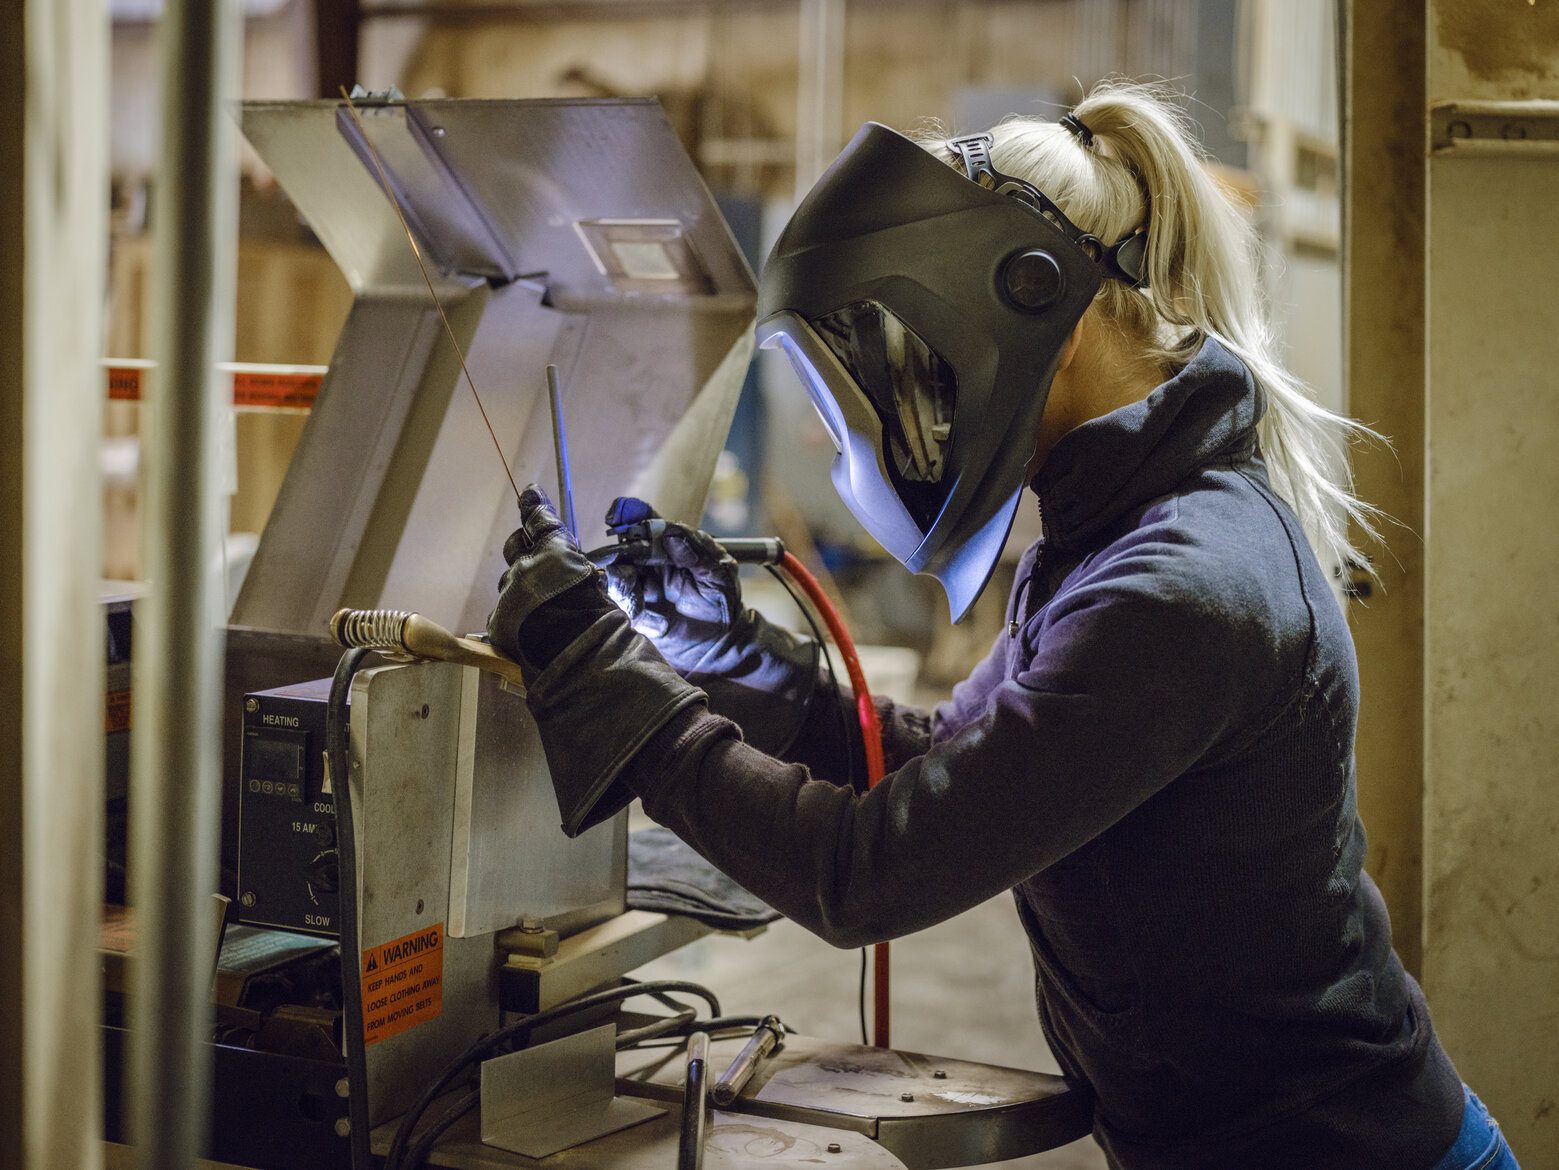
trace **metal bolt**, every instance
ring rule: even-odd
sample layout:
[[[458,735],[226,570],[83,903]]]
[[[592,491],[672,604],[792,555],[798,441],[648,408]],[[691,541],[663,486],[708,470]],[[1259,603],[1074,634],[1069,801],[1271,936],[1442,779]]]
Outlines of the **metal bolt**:
[[[345,1116],[337,1119],[334,1126],[334,1130],[337,1136],[344,1138],[349,1136],[350,1132],[350,1121]]]
[[[540,933],[545,929],[540,919],[534,916],[527,915],[522,918],[519,925],[519,929],[525,933]]]
[[[827,1145],[826,1152],[835,1154],[840,1153],[842,1148],[840,1144],[836,1142],[832,1142]]]
[[[945,1070],[939,1069],[934,1071],[933,1075],[935,1079],[947,1079],[947,1074]]]
[[[916,1099],[913,1093],[902,1093],[900,1099],[904,1102],[912,1102]]]
[[[335,1085],[335,1091],[338,1097],[345,1099],[349,1096],[349,1083],[347,1078],[339,1078]]]
[[[245,701],[245,710],[250,713],[258,711],[260,705],[258,699],[251,697]]]
[[[241,896],[240,900],[242,905],[246,907],[251,907],[255,905],[256,901],[256,895],[251,891],[245,891]]]
[[[446,135],[446,129],[441,126],[434,126],[431,132],[433,136],[441,138]]]

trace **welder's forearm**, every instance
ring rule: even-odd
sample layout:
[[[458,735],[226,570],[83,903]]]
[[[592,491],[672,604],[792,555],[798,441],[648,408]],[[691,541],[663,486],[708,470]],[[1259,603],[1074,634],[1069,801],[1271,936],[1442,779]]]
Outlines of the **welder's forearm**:
[[[814,690],[804,721],[789,750],[779,754],[781,759],[805,765],[814,777],[841,783],[851,782],[857,790],[865,790],[867,777],[863,733],[854,696],[848,688],[836,688],[831,679],[822,676]],[[882,731],[884,754],[890,771],[930,748],[930,716],[919,709],[898,704],[890,697],[873,695]]]
[[[898,857],[907,839],[889,827],[893,820],[887,784],[869,796],[835,782],[814,779],[803,765],[775,760],[739,741],[730,723],[701,711],[686,711],[667,723],[649,742],[623,776],[653,819],[669,828],[718,867],[789,918],[835,946],[854,947],[915,931],[967,908],[990,895],[981,881],[920,881],[923,863],[939,864],[938,859]]]

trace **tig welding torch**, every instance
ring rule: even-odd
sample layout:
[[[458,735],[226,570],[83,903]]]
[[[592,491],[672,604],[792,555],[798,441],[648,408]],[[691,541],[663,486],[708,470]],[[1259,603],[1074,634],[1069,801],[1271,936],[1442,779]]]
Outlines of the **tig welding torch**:
[[[668,523],[665,519],[655,517],[621,528],[618,543],[597,548],[586,553],[586,558],[596,565],[610,563],[620,558],[623,549],[636,545],[649,546],[652,558],[660,553]],[[786,550],[782,540],[776,537],[717,539],[718,546],[738,564],[779,566],[785,562]]]

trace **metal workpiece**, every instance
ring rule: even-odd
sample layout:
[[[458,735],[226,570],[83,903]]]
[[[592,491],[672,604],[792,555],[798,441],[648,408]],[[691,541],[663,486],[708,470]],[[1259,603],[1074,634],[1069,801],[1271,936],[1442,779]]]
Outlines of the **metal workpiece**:
[[[555,364],[567,403],[574,499],[584,544],[595,543],[607,504],[619,494],[640,494],[670,518],[697,522],[746,371],[756,293],[753,277],[685,151],[653,100],[357,102],[366,129],[359,134],[341,102],[256,102],[242,107],[244,132],[346,275],[357,297],[234,610],[233,624],[297,632],[317,630],[341,606],[415,609],[459,634],[481,630],[496,598],[504,540],[517,524],[513,493],[500,462],[481,450],[489,441],[404,232],[365,154],[371,140],[412,232],[437,270],[431,276],[515,480],[550,482],[555,463],[544,370]]]
[[[524,699],[492,675],[468,669],[464,672],[455,777],[448,927],[451,938],[493,934],[526,920],[542,932],[570,935],[618,916],[626,910],[627,811],[571,840],[560,831],[557,804],[539,735]]]
[[[373,1124],[406,1110],[420,1089],[446,1062],[497,1024],[496,989],[491,986],[490,947],[448,938],[446,928],[452,830],[450,781],[454,774],[463,669],[446,663],[368,668],[354,678],[351,691],[349,789],[357,840],[360,960],[354,965],[362,972],[364,1021],[385,1020],[384,1026],[366,1025],[369,1099]],[[441,965],[436,989],[438,1014],[402,1028],[401,1004],[402,989],[424,983],[423,972],[381,984],[402,972],[383,959],[380,948],[411,936],[420,938],[437,931],[419,954]],[[341,777],[332,778],[337,802],[343,798]],[[343,898],[351,887],[342,874]]]
[[[497,677],[450,663],[418,663],[365,669],[353,681],[350,711],[350,784],[359,862],[360,940],[371,1118],[374,1124],[401,1113],[450,1059],[500,1023],[500,979],[493,930],[533,914],[556,920],[594,921],[623,910],[626,884],[626,813],[573,841],[558,832],[555,803],[536,737],[524,733],[529,717],[522,697],[503,688]]]
[[[744,1093],[730,1107],[744,1115],[827,1126],[872,1138],[912,1170],[968,1166],[1014,1158],[1058,1147],[1087,1135],[1092,1129],[1092,1097],[1056,1076],[893,1050],[833,1043],[792,1034],[780,1050],[758,1065]],[[683,1067],[676,1054],[626,1051],[618,1056],[618,1091],[670,1102],[681,1098]],[[748,1038],[739,1036],[712,1041],[710,1059],[717,1065],[736,1056]]]

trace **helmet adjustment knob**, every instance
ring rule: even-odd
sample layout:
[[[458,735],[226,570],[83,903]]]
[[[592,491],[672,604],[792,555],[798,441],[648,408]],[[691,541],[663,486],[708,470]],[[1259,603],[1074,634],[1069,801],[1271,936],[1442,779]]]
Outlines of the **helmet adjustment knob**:
[[[1004,264],[1001,276],[1004,291],[1008,299],[1018,308],[1028,311],[1039,311],[1048,307],[1060,297],[1065,287],[1065,278],[1059,263],[1049,252],[1042,250],[1029,250],[1013,254]]]

